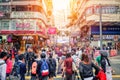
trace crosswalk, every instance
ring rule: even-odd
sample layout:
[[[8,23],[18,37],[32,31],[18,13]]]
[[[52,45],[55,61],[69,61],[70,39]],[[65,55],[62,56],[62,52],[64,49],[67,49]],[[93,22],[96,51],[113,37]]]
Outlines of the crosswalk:
[[[113,78],[119,78],[120,80],[120,75],[112,75]],[[53,78],[61,79],[62,77],[63,76],[59,75]],[[25,76],[26,80],[30,80],[31,76],[26,76],[26,78]]]

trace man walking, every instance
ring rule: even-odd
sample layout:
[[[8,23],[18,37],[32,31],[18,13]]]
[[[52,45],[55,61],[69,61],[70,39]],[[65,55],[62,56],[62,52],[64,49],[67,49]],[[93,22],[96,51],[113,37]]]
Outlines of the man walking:
[[[1,52],[0,55],[0,80],[6,80],[6,65],[5,61],[7,58],[7,53],[5,52]]]

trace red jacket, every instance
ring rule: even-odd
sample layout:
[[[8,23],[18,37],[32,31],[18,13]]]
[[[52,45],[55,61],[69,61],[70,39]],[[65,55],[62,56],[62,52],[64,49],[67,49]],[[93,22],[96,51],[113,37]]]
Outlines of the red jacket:
[[[6,62],[7,66],[6,69],[6,73],[11,73],[12,69],[12,60],[8,59]]]

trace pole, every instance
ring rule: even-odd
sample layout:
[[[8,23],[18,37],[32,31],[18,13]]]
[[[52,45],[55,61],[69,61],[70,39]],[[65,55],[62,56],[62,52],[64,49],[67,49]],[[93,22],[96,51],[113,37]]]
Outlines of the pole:
[[[102,39],[103,41],[102,36],[102,7],[100,3],[99,7],[100,7],[99,11],[100,19],[99,24],[100,28],[99,26],[100,30],[100,49],[102,50],[103,49],[102,46]]]

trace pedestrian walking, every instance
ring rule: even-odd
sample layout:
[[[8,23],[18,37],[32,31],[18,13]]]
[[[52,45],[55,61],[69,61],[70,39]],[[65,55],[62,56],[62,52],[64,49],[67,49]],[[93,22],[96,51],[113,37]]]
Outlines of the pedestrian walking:
[[[25,61],[24,54],[20,54],[22,55],[19,55],[19,62],[18,60],[20,68],[19,70],[21,71],[19,71],[20,73],[20,80],[25,80],[26,67]]]
[[[49,53],[48,64],[49,62],[49,80],[55,80],[52,78],[56,76],[56,65],[57,67],[56,61],[53,57],[53,53]]]
[[[71,57],[71,53],[67,53],[66,56],[66,58],[64,62],[64,68],[63,72],[64,70],[66,80],[72,80],[72,73],[73,75],[72,65],[73,59]]]
[[[112,70],[110,62],[108,58],[108,53],[105,51],[100,51],[101,57],[101,61],[100,59],[101,65],[101,67],[106,74],[107,80],[112,80]]]
[[[35,59],[32,64],[31,75],[31,80],[37,80],[37,67],[38,63],[39,59],[38,61],[38,56],[36,54]]]
[[[82,80],[91,80],[95,77],[93,76],[96,74],[97,75],[100,69],[98,69],[100,68],[96,66],[93,62],[89,61],[88,55],[86,54],[82,54],[82,58],[80,63],[79,66],[79,72]],[[95,73],[94,75],[93,71],[93,67],[95,69]]]
[[[42,60],[38,61],[37,72],[39,80],[48,80],[49,72],[49,64],[46,59],[46,54],[45,53],[41,53],[41,59]]]
[[[30,73],[33,61],[34,61],[34,57],[35,55],[32,48],[27,48],[29,49],[27,55],[26,59],[27,57],[27,64],[28,62],[27,69],[28,67],[27,71],[28,69],[27,74],[29,77]]]
[[[10,75],[12,71],[13,64],[12,59],[12,54],[9,54],[6,61],[7,66],[6,71],[6,76],[7,74],[6,78],[7,76],[10,80]]]
[[[0,80],[6,80],[6,65],[5,61],[7,58],[8,53],[4,52],[1,52],[0,55]]]

